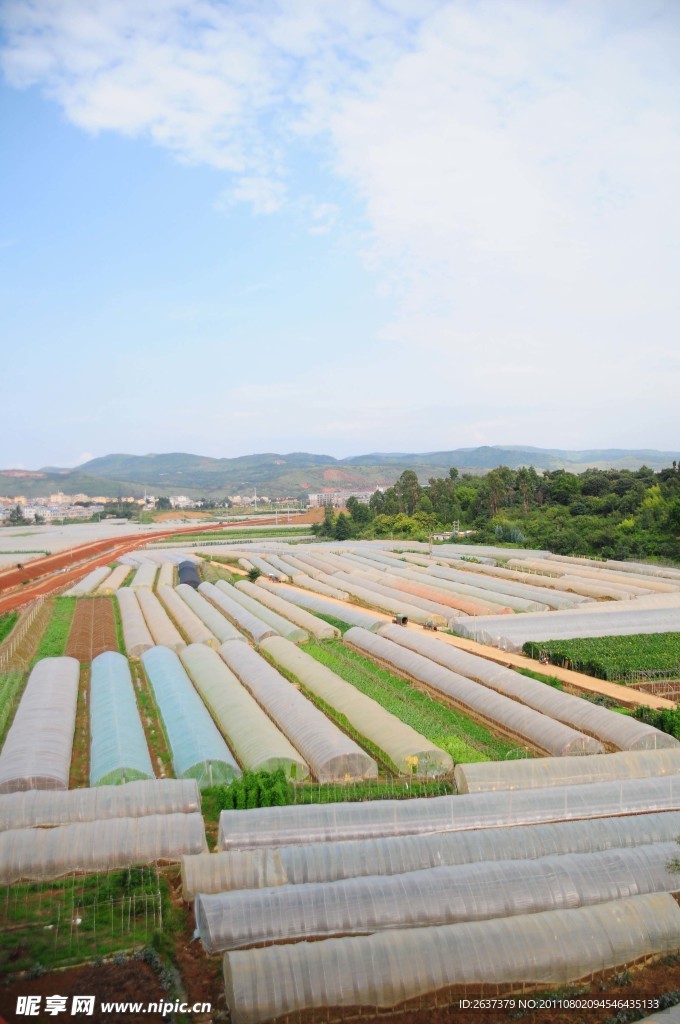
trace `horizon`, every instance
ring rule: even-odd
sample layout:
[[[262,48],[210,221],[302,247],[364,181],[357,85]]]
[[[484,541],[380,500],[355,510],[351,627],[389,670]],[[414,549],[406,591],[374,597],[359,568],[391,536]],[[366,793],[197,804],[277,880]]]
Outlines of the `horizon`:
[[[302,449],[288,452],[265,451],[244,453],[233,456],[208,456],[203,453],[184,451],[148,452],[143,453],[127,452],[111,452],[98,456],[93,455],[85,461],[69,466],[46,463],[33,467],[14,464],[0,467],[0,473],[14,472],[35,473],[54,471],[65,471],[70,472],[81,469],[90,462],[113,457],[134,458],[152,458],[170,456],[188,456],[194,458],[206,458],[220,460],[230,460],[254,458],[270,455],[280,457],[300,455],[309,455],[322,459],[329,459],[340,462],[352,459],[373,456],[377,458],[412,457],[434,456],[448,453],[455,454],[461,452],[476,452],[482,449],[513,451],[559,452],[566,454],[580,454],[586,452],[605,452],[627,454],[642,452],[657,455],[675,456],[675,450],[638,446],[634,448],[592,445],[582,448],[574,449],[515,444],[487,444],[474,446],[461,446],[453,449],[443,448],[418,451],[374,451],[356,452],[342,456],[335,456],[325,453]]]

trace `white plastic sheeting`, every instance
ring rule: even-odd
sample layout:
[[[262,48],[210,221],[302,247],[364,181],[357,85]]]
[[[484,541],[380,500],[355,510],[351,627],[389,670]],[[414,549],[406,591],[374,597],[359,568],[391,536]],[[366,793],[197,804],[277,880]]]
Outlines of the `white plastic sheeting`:
[[[158,569],[158,566],[154,562],[146,561],[137,569],[129,586],[134,589],[138,587],[153,587]]]
[[[518,612],[533,612],[546,611],[547,605],[543,602],[512,595],[506,591],[497,593],[485,587],[480,586],[478,580],[473,583],[458,578],[462,575],[459,571],[438,565],[432,565],[427,567],[427,577],[444,580],[451,585],[451,589],[459,588],[461,593],[484,600],[493,600]]]
[[[371,607],[395,614],[406,614],[412,621],[423,624],[434,616],[432,611],[426,611],[422,608],[410,603],[398,593],[392,597],[388,588],[376,583],[372,589],[363,585],[364,581],[362,577],[358,575],[355,577],[339,571],[329,578],[339,581],[340,587],[351,595],[363,601]],[[445,616],[440,616],[441,624],[446,622]]]
[[[422,624],[432,619],[437,625],[446,626],[452,617],[451,609],[436,602],[419,596],[407,595],[393,588],[384,575],[370,570],[359,570],[354,578],[341,572],[334,575],[345,586],[345,580],[356,579],[360,590],[376,595],[369,603],[380,608],[383,598],[388,597],[391,606],[388,610],[405,614],[414,621]],[[348,583],[346,589],[351,592],[356,592],[356,584]],[[418,614],[413,614],[414,608]]]
[[[680,909],[670,893],[654,893],[587,907],[427,928],[388,931],[366,936],[275,946],[225,954],[224,962],[226,998],[234,1024],[258,1024],[288,1013],[324,1007],[357,1007],[387,1008],[416,997],[426,997],[451,987],[524,982],[543,986],[562,985],[649,955],[675,952],[680,934]]]
[[[52,879],[78,872],[95,872],[160,861],[177,862],[184,854],[199,853],[207,848],[201,813],[187,813],[101,820],[57,826],[49,829],[23,829],[0,832],[0,884],[9,885],[22,880],[33,881]]]
[[[218,844],[221,849],[250,849],[263,846],[318,842],[334,842],[355,839],[455,831],[643,813],[680,810],[680,780],[676,775],[656,778],[627,780],[583,786],[482,793],[398,801],[381,801],[261,808],[246,811],[234,810],[221,812]]]
[[[190,646],[180,653],[181,659],[195,686],[244,769],[272,771],[282,768],[287,776],[303,779],[309,774],[308,766],[287,739],[216,652],[204,645],[196,644]]]
[[[96,592],[97,594],[108,595],[115,593],[118,589],[126,580],[132,570],[130,566],[124,565],[117,565],[105,579]]]
[[[161,563],[157,583],[157,589],[166,586],[173,587],[175,582],[175,565],[172,561],[166,560]]]
[[[379,634],[444,666],[542,713],[622,750],[653,749],[678,746],[678,740],[649,725],[562,691],[483,658],[465,651],[445,641],[387,624],[379,629]]]
[[[185,642],[166,612],[156,595],[149,588],[141,587],[136,590],[136,596],[148,628],[156,645],[162,645],[178,651],[185,646]]]
[[[319,662],[283,638],[273,636],[262,643],[262,649],[284,668],[291,672],[302,685],[346,718],[352,727],[387,756],[402,774],[412,774],[412,758],[418,758],[418,772],[436,775],[451,772],[453,765],[451,756],[386,710],[376,701],[362,693]]]
[[[675,841],[632,848],[544,857],[533,860],[529,872],[525,860],[511,860],[440,867],[383,876],[372,875],[326,883],[306,884],[198,895],[195,904],[196,921],[202,943],[209,954],[271,942],[368,934],[388,929],[411,928],[505,917],[586,906],[646,893],[675,891],[679,882],[667,866],[678,850]]]
[[[143,665],[150,681],[163,722],[171,751],[175,773],[179,777],[195,777],[202,787],[230,781],[241,775],[241,771],[205,706],[194,688],[177,655],[167,647],[153,647],[142,655]]]
[[[360,626],[368,630],[376,631],[386,621],[382,618],[377,618],[369,612],[347,605],[341,605],[329,599],[282,585],[279,592],[283,599],[315,613],[329,616],[352,625]]]
[[[127,658],[110,650],[99,655],[92,661],[90,692],[90,786],[130,782],[136,779],[153,778],[154,773],[141,720],[139,714]]]
[[[64,790],[68,788],[72,748],[75,726],[80,667],[78,661],[71,657],[43,658],[33,668],[0,755],[0,793],[11,793],[19,790],[36,789]]]
[[[246,642],[245,638],[224,615],[205,598],[190,586],[186,584],[180,584],[174,590],[217,639],[221,643],[231,640],[237,640]]]
[[[0,796],[0,830],[49,826],[113,818],[163,814],[190,813],[200,810],[200,796],[195,779],[160,779],[147,781],[135,781],[122,786],[105,786],[47,793],[36,790]]]
[[[158,588],[158,597],[187,639],[189,643],[204,643],[216,648],[220,645],[217,638],[173,588],[168,586]]]
[[[435,592],[439,591],[456,599],[456,607],[467,614],[474,615],[505,615],[512,616],[512,609],[503,603],[500,594],[495,602],[489,592],[483,597],[469,593],[472,588],[463,589],[463,586],[448,580],[435,578],[427,575],[426,571],[422,569],[419,574],[409,569],[396,569],[392,570],[393,575],[403,578],[407,583],[425,586]]]
[[[490,725],[494,729],[519,738],[540,750],[554,755],[604,753],[604,748],[600,742],[531,708],[456,673],[411,650],[381,636],[354,627],[345,634],[344,639],[350,646],[404,676],[417,680]]]
[[[482,617],[458,623],[457,628],[463,635],[480,642],[490,644],[508,651],[520,651],[525,642],[602,636],[643,634],[680,631],[680,607],[654,608],[642,608],[635,602],[616,602],[610,607],[595,610],[583,609],[554,612],[547,615],[530,615],[510,618]]]
[[[332,639],[340,636],[339,630],[305,610],[290,603],[278,596],[276,588],[281,585],[264,581],[268,586],[257,586],[244,579],[235,585],[236,589],[251,597],[315,637],[319,639]]]
[[[64,596],[85,596],[92,593],[96,589],[104,582],[111,573],[112,569],[108,566],[100,566],[89,573],[82,579],[77,582],[64,593]]]
[[[275,565],[270,561],[268,555],[266,559],[260,555],[252,554],[250,556],[250,560],[255,568],[256,568],[266,575],[275,575],[282,578],[285,575],[289,575],[289,572],[285,574]]]
[[[336,587],[330,586],[303,573],[299,573],[294,576],[292,581],[295,586],[303,588],[319,595],[338,600],[346,601],[350,598],[346,592]],[[257,580],[259,585],[263,584],[263,580]]]
[[[532,860],[545,857],[673,842],[680,834],[680,811],[544,824],[381,838],[229,851],[187,857],[182,860],[183,897],[191,901],[196,894],[335,881],[370,875],[392,875],[449,865],[477,863],[483,861]]]
[[[247,645],[227,643],[220,648],[220,653],[227,664],[301,754],[318,781],[331,781],[377,777],[377,766],[375,761],[347,736],[262,657]]]
[[[127,587],[117,590],[116,595],[120,611],[123,636],[127,655],[132,658],[139,658],[143,652],[152,647],[154,642],[145,620],[137,598],[136,592]]]
[[[535,759],[508,762],[458,765],[455,771],[457,789],[462,793],[501,790],[528,789],[554,786],[575,785],[624,779],[653,777],[680,773],[680,746],[672,749],[629,751],[588,758],[574,757]]]
[[[200,594],[207,598],[240,630],[248,634],[256,644],[264,638],[275,634],[274,628],[255,615],[227,594],[213,584],[206,582],[200,584],[199,588]]]
[[[265,606],[249,594],[223,580],[219,580],[216,586],[228,599],[236,603],[273,629],[277,633],[295,643],[303,643],[309,640],[309,635],[306,631],[276,612]]]

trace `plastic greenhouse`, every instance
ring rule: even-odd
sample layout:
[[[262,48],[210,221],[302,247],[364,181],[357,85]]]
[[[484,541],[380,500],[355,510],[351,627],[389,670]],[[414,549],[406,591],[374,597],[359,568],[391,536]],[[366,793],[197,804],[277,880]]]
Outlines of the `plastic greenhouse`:
[[[672,749],[630,751],[608,754],[595,758],[570,757],[520,760],[511,762],[458,765],[455,770],[456,785],[460,793],[467,793],[500,790],[529,789],[543,787],[572,785],[668,775],[677,775],[680,771],[680,746]]]
[[[352,625],[360,626],[368,630],[376,631],[385,622],[384,618],[377,618],[368,611],[360,610],[350,605],[340,606],[332,600],[328,600],[324,597],[294,589],[290,587],[282,586],[277,589],[277,593],[283,598],[314,613],[329,616]],[[262,584],[262,580],[258,580],[258,585]],[[294,581],[297,586],[298,577]]]
[[[680,812],[664,812],[533,825],[524,825],[339,842],[315,843],[222,852],[182,858],[183,897],[190,901],[196,894],[335,881],[369,875],[392,875],[451,865],[476,863],[482,861],[530,860],[544,857],[673,842],[680,834]]]
[[[185,642],[166,612],[156,595],[149,588],[140,588],[135,592],[148,628],[156,644],[166,646],[176,651],[180,650],[185,646]]]
[[[309,773],[309,768],[297,751],[215,651],[204,645],[195,644],[188,647],[179,655],[195,686],[243,767],[252,771],[260,770],[271,771],[282,768],[287,776],[303,780]]]
[[[199,590],[202,595],[208,599],[241,630],[248,634],[256,644],[264,638],[275,634],[276,630],[268,623],[248,610],[239,602],[213,584],[205,582],[200,585]]]
[[[492,728],[522,739],[541,751],[555,755],[603,753],[604,749],[600,742],[520,703],[460,675],[411,650],[383,637],[358,628],[352,628],[344,635],[344,641],[355,649],[407,677],[416,679],[489,724]]]
[[[225,990],[233,1024],[257,1024],[283,1015],[317,1007],[352,1008],[388,1008],[417,997],[425,997],[461,986],[513,984],[559,986],[649,955],[676,952],[680,934],[680,908],[669,893],[630,897],[590,907],[420,929],[395,930],[367,936],[276,946],[226,954],[224,961]]]
[[[115,785],[141,779],[153,779],[154,773],[141,720],[139,714],[127,658],[118,653],[107,651],[93,659],[91,667],[90,708],[90,786]]]
[[[482,793],[398,801],[385,800],[368,802],[260,808],[246,811],[234,810],[221,812],[218,844],[221,849],[250,849],[263,846],[318,842],[335,842],[353,839],[430,833],[526,824],[542,823],[643,813],[680,810],[680,779],[677,775],[655,778],[624,780],[583,786]]]
[[[263,658],[247,645],[227,643],[220,648],[220,653],[229,667],[243,683],[304,758],[318,781],[334,781],[377,777],[377,763],[346,735]]]
[[[352,878],[339,881],[197,895],[195,905],[196,922],[203,945],[209,954],[263,943],[366,934],[392,929],[413,928],[538,913],[591,905],[645,893],[675,891],[679,882],[667,866],[677,851],[677,843],[671,842],[624,849],[553,856],[532,860],[529,871],[525,860],[511,860],[438,867],[398,874]]]
[[[116,594],[121,616],[121,622],[125,646],[128,656],[132,658],[139,658],[142,653],[153,646],[153,639],[147,626],[138,601],[136,593],[128,587],[117,590]]]
[[[157,588],[164,587],[164,586],[173,587],[175,580],[175,563],[169,560],[161,561],[157,584]]]
[[[220,611],[211,604],[208,600],[187,584],[180,584],[175,590],[182,600],[204,624],[217,639],[221,643],[231,640],[237,640],[246,642],[245,638]],[[161,595],[165,597],[165,592]]]
[[[158,565],[150,560],[145,560],[143,564],[138,568],[133,577],[130,586],[133,590],[139,587],[153,587],[158,569]]]
[[[472,654],[442,640],[421,635],[387,624],[379,629],[379,634],[459,674],[480,682],[494,690],[552,718],[584,732],[622,750],[653,749],[660,747],[677,747],[677,740],[654,727],[559,690],[481,657]]]
[[[197,779],[200,787],[226,783],[241,775],[241,771],[205,706],[194,688],[177,655],[166,647],[153,647],[142,655],[143,665],[151,684],[164,725],[172,755],[175,774],[179,777],[192,777]]]
[[[200,796],[195,779],[160,779],[147,781],[135,781],[122,786],[105,786],[54,792],[29,791],[0,796],[0,830],[50,826],[111,818],[180,813],[191,813],[200,810]]]
[[[179,627],[190,643],[206,643],[215,648],[219,647],[219,642],[217,638],[175,590],[169,586],[159,587],[158,594],[159,599]]]
[[[407,775],[412,773],[413,758],[417,758],[418,774],[437,775],[452,771],[453,765],[451,756],[411,728],[379,704],[310,656],[282,637],[273,637],[262,642],[262,649],[285,669],[292,673],[303,686],[344,716],[357,731],[388,756],[400,773]]]
[[[11,793],[19,790],[38,789],[63,790],[68,788],[73,740],[75,727],[80,667],[78,661],[70,657],[43,658],[33,668],[0,754],[0,793]]]
[[[0,883],[6,885],[21,881],[53,879],[76,872],[93,872],[158,861],[179,861],[183,855],[207,850],[203,820],[200,812],[111,819],[57,826],[49,829],[24,829],[0,832]]]
[[[340,636],[339,630],[305,610],[282,599],[276,592],[243,580],[236,583],[236,588],[303,629],[309,634],[320,639],[333,639]],[[276,588],[276,583],[271,585]]]
[[[66,591],[64,596],[84,596],[90,594],[103,584],[106,579],[110,576],[112,569],[108,566],[100,566],[90,572]]]
[[[118,589],[125,581],[132,570],[130,566],[118,564],[105,579],[103,583],[98,588],[96,592],[98,594],[109,595],[115,593]]]
[[[240,605],[256,617],[272,627],[277,633],[296,643],[303,643],[309,640],[309,634],[304,630],[281,615],[267,607],[253,597],[223,580],[219,580],[216,585],[226,597]]]

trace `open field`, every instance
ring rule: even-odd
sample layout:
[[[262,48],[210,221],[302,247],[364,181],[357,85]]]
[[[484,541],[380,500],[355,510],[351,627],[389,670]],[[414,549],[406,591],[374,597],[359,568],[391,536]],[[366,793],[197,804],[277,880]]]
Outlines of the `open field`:
[[[524,652],[535,659],[545,654],[551,663],[584,672],[603,679],[636,683],[648,680],[680,679],[680,632],[666,633],[576,639],[535,643],[529,642],[524,645]]]
[[[112,599],[107,596],[97,598],[82,598],[78,600],[66,646],[65,653],[81,662],[90,662],[99,654],[105,651],[118,649],[115,620]]]

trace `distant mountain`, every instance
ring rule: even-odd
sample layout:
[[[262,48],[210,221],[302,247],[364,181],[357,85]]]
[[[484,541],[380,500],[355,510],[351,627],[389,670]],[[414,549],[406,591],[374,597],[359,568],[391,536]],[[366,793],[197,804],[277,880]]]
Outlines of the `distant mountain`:
[[[37,471],[15,470],[0,471],[0,495],[33,497],[58,491],[115,497],[122,495],[142,496],[145,489],[156,495],[185,494],[192,497],[249,494],[256,488],[259,494],[275,496],[294,496],[323,490],[369,488],[392,485],[405,469],[414,469],[423,483],[433,476],[441,476],[453,465],[462,473],[483,473],[500,465],[516,468],[532,465],[539,470],[567,469],[573,472],[582,472],[588,468],[637,469],[644,464],[656,470],[669,466],[680,454],[652,450],[604,449],[576,451],[518,446],[483,446],[428,453],[374,453],[342,459],[309,453],[268,453],[229,458],[214,458],[184,453],[149,454],[142,456],[113,454],[91,460],[74,469],[47,467]]]

